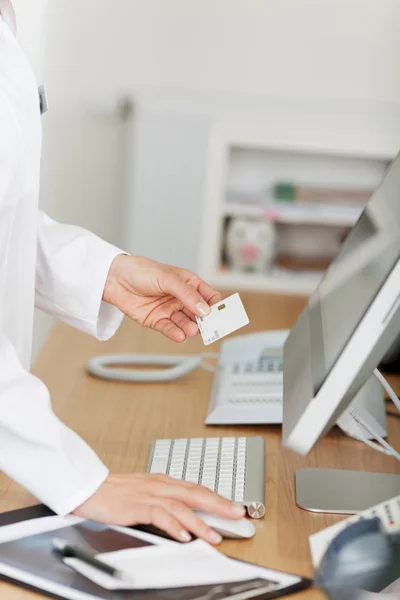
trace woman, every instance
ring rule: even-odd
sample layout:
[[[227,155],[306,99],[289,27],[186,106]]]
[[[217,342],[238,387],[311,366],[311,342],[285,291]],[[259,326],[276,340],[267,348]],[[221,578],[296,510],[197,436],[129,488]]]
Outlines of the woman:
[[[48,391],[43,383],[29,373],[34,305],[81,330],[105,340],[115,334],[124,314],[146,327],[150,327],[178,343],[199,333],[193,315],[207,315],[212,304],[220,300],[220,296],[193,273],[142,258],[129,256],[85,230],[72,226],[59,224],[38,211],[41,128],[38,91],[33,74],[15,38],[16,27],[15,14],[10,0],[0,0],[0,364],[0,468],[60,515],[73,514],[102,522],[126,525],[142,523],[155,525],[179,540],[189,541],[191,533],[212,543],[219,543],[221,537],[201,521],[191,509],[198,509],[230,518],[243,518],[243,509],[201,487],[157,475],[133,475],[111,474],[85,442],[58,420],[52,411]]]

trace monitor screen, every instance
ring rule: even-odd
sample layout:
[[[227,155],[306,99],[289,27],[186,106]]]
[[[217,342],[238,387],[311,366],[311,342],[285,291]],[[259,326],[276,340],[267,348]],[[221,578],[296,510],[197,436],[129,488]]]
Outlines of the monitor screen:
[[[392,164],[380,186],[373,195],[365,210],[345,241],[337,257],[328,269],[324,278],[310,300],[307,307],[311,357],[311,373],[314,395],[317,393],[386,279],[400,257],[400,160],[395,160]]]

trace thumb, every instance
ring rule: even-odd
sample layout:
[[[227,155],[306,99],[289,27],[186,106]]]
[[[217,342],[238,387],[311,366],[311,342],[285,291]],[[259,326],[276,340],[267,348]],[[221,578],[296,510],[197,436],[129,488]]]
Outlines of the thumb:
[[[193,314],[202,317],[206,316],[212,311],[209,305],[194,287],[182,281],[178,275],[171,271],[163,278],[162,287],[164,292],[178,299],[182,304],[184,308]]]

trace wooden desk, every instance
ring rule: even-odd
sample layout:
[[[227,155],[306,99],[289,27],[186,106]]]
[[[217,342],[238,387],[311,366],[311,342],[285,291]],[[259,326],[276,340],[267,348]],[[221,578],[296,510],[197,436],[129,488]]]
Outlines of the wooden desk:
[[[103,382],[85,374],[85,362],[95,354],[107,352],[196,353],[205,351],[200,338],[191,340],[182,346],[175,345],[159,335],[126,321],[113,339],[102,344],[64,325],[58,325],[37,360],[34,371],[49,387],[55,411],[63,421],[87,440],[113,472],[145,471],[152,441],[159,438],[262,434],[266,441],[266,517],[256,523],[257,533],[250,541],[225,541],[220,548],[231,555],[273,568],[306,576],[313,576],[308,544],[309,535],[341,519],[331,515],[308,513],[296,507],[294,496],[294,477],[296,468],[311,467],[344,468],[399,473],[399,463],[335,431],[321,441],[307,457],[299,457],[281,447],[281,429],[275,426],[237,427],[207,427],[203,424],[212,381],[210,373],[199,370],[179,382],[167,384],[131,384]],[[291,327],[306,302],[304,298],[242,294],[251,322],[245,332]],[[34,504],[35,499],[4,475],[0,475],[0,512]],[[0,598],[28,600],[39,596],[6,584],[0,584]],[[389,418],[391,444],[400,439],[400,420]],[[295,598],[312,600],[323,599],[323,594],[316,589],[299,593]],[[209,351],[219,350],[215,343]],[[396,382],[400,391],[400,377]]]

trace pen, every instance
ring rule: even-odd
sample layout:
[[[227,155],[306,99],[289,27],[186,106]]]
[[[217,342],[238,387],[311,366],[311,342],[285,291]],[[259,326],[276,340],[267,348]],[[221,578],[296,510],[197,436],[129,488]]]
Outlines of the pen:
[[[92,556],[92,555],[75,545],[71,545],[65,540],[59,538],[55,538],[52,540],[53,550],[63,558],[75,558],[93,567],[106,574],[118,579],[127,581],[128,580],[132,581],[128,574],[126,574],[98,559]]]

